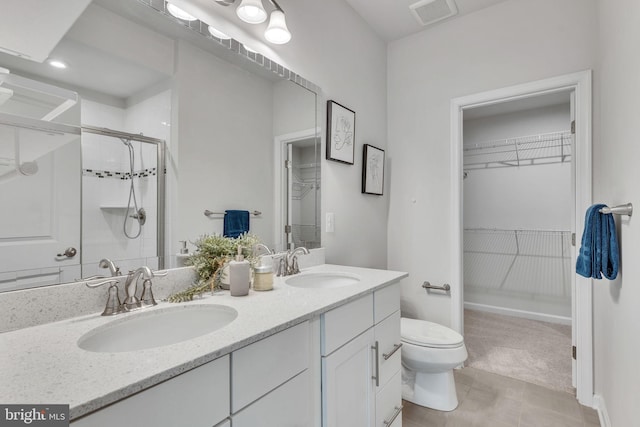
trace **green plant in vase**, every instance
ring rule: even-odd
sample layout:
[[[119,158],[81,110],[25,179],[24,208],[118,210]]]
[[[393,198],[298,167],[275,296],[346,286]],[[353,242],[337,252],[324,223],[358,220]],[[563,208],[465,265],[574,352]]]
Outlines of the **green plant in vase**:
[[[168,297],[169,302],[178,302],[191,301],[195,296],[199,296],[208,291],[213,291],[220,287],[223,269],[226,263],[233,259],[237,253],[237,249],[240,245],[244,257],[254,266],[256,259],[253,253],[253,247],[260,242],[259,238],[252,234],[246,233],[236,238],[225,237],[218,235],[206,235],[202,236],[194,242],[197,249],[186,261],[186,265],[192,265],[196,270],[198,274],[198,282],[191,287],[185,290],[174,294]]]

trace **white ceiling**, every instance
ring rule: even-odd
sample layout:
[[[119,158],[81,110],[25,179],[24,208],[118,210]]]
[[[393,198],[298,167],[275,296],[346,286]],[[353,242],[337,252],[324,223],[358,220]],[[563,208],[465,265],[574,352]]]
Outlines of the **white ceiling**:
[[[432,27],[420,25],[410,10],[409,6],[419,0],[346,0],[352,7],[374,30],[381,38],[388,42],[419,32]],[[489,7],[507,0],[454,0],[458,9],[458,14],[437,23],[433,24],[434,25]]]

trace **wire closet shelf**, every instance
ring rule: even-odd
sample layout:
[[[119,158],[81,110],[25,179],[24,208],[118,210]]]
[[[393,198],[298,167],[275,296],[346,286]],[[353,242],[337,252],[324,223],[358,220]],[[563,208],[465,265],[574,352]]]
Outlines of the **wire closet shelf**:
[[[464,167],[465,171],[472,170],[495,168],[527,166],[565,162],[570,161],[572,153],[572,135],[570,131],[556,132],[510,138],[469,145],[464,147]]]

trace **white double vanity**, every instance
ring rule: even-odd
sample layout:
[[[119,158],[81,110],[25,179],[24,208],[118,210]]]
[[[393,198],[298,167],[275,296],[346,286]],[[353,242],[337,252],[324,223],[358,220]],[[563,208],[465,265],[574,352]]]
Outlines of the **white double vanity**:
[[[192,302],[177,304],[162,303],[144,311],[108,317],[96,313],[18,329],[1,334],[0,395],[3,403],[36,404],[69,404],[73,427],[110,425],[211,427],[302,426],[401,426],[401,420],[400,303],[399,281],[407,275],[399,272],[320,264],[288,278],[276,278],[273,292],[252,292],[246,297],[231,297],[227,291],[205,296]],[[218,306],[237,315],[224,326],[210,332],[171,344],[131,350],[127,346],[105,350],[101,346],[79,346],[93,335],[110,341],[109,334],[97,335],[110,328],[134,329],[136,315],[158,320],[158,328],[144,333],[161,335],[170,328],[162,318],[167,311],[196,310],[206,306]],[[4,294],[15,302],[32,301],[23,311],[39,310],[36,304],[48,299],[53,306],[65,304],[60,299],[74,294],[96,292],[78,283],[53,287],[51,291],[33,289]],[[191,275],[189,269],[176,269],[164,278],[154,280],[156,299],[163,298],[179,286],[174,279]],[[13,310],[11,321],[19,326],[19,310]]]

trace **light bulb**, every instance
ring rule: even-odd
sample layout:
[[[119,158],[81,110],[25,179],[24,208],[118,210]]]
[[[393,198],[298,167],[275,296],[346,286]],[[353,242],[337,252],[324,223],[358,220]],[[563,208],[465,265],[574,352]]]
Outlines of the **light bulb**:
[[[170,14],[175,17],[182,20],[188,21],[192,21],[197,20],[197,18],[171,3],[167,3],[167,9]]]
[[[55,68],[61,69],[65,69],[67,68],[67,64],[64,62],[60,60],[55,59],[51,59],[47,61],[49,65]]]
[[[245,22],[252,24],[259,24],[265,21],[267,17],[267,14],[262,4],[261,0],[242,0],[241,4],[240,4],[236,10],[236,13],[239,18]]]
[[[265,38],[270,42],[276,44],[284,44],[290,41],[291,35],[287,27],[284,13],[280,10],[274,10],[271,14],[269,24],[264,34]]]
[[[231,39],[231,37],[221,31],[218,30],[212,26],[208,26],[208,30],[211,35],[222,40],[227,40]]]

